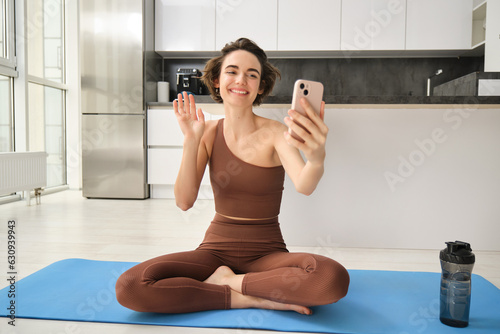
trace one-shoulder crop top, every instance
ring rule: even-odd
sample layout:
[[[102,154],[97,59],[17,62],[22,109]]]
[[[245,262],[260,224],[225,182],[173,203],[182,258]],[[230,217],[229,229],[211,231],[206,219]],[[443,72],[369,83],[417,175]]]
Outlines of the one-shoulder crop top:
[[[230,150],[224,138],[223,127],[224,118],[218,121],[211,157],[209,162],[210,170],[210,177],[214,195],[216,212],[225,216],[257,219],[274,217],[279,214],[282,196],[285,172],[283,166],[265,167],[259,166],[248,163],[235,156]]]

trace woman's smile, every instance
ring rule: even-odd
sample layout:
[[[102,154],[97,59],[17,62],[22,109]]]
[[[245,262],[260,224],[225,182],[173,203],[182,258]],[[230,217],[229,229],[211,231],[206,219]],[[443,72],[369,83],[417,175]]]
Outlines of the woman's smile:
[[[231,92],[235,94],[242,95],[247,95],[248,93],[248,91],[240,89],[230,89],[230,93]]]

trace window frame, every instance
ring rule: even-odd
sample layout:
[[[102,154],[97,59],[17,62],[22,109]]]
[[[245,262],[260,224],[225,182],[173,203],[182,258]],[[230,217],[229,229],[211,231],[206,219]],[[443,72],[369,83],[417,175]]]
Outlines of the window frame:
[[[10,144],[9,151],[5,151],[8,152],[13,152],[15,147],[15,137],[14,116],[14,79],[13,77],[0,74],[1,75],[5,77],[9,78],[9,106],[10,110],[9,117],[9,130]]]
[[[34,84],[46,88],[56,89],[61,91],[62,99],[62,122],[63,126],[62,131],[62,143],[63,147],[62,156],[62,174],[63,184],[52,186],[55,187],[63,186],[67,184],[67,177],[68,173],[67,168],[67,126],[66,122],[67,118],[67,104],[66,104],[68,88],[66,74],[66,65],[67,61],[66,56],[67,52],[66,47],[66,22],[67,18],[66,7],[66,0],[61,0],[61,29],[62,49],[61,53],[62,71],[62,82],[53,81],[44,77],[37,76],[30,73],[30,67],[28,54],[30,46],[28,40],[28,32],[24,38],[25,44],[25,58],[26,96],[26,116],[29,121],[30,110],[28,101],[30,97],[28,88],[30,84]],[[25,31],[28,31],[27,23],[28,21],[28,0],[19,0],[25,3],[24,17]],[[29,124],[28,127],[27,148],[30,149],[29,128]]]
[[[4,17],[2,17],[0,22],[4,25],[4,36],[6,52],[6,57],[0,57],[0,74],[7,76],[14,77],[18,77],[18,74],[16,70],[15,42],[15,29],[14,25],[15,19],[14,0],[5,0],[3,3],[5,4],[4,9]]]
[[[61,72],[62,78],[61,82],[55,81],[48,79],[44,76],[40,76],[32,74],[30,74],[30,67],[28,54],[29,52],[29,43],[27,40],[25,41],[26,55],[25,63],[26,73],[26,78],[28,83],[33,83],[54,88],[60,89],[66,91],[68,90],[66,74],[66,29],[66,0],[60,0],[61,2],[61,44],[61,61],[62,67]],[[29,20],[28,19],[28,0],[22,0],[25,1],[25,11],[24,15],[25,27],[26,34],[25,39],[29,38],[28,27],[26,24]]]
[[[3,41],[3,46],[5,53],[5,57],[0,55],[0,75],[9,79],[9,116],[9,151],[12,152],[15,148],[15,137],[14,133],[15,129],[14,124],[14,78],[18,78],[18,73],[16,70],[15,43],[15,19],[14,0],[2,0],[0,4],[3,8],[2,13],[2,17],[0,17],[0,24],[2,25]]]

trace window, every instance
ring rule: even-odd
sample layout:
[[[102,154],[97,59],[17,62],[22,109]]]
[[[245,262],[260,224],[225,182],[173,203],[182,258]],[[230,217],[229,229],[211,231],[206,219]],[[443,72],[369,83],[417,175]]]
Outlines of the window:
[[[13,4],[13,0],[0,0],[0,152],[6,152],[13,151],[13,107],[12,103],[13,99],[13,77],[17,76],[15,69],[15,58],[13,52],[13,25],[14,19]]]
[[[30,129],[29,136],[29,147],[30,151],[46,151],[48,155],[47,160],[47,187],[59,186],[66,183],[65,158],[64,106],[64,91],[59,89],[33,83],[29,83],[28,87],[29,105],[29,121],[28,128]]]
[[[28,38],[28,69],[29,75],[60,83],[64,83],[64,7],[64,0],[28,0],[27,13],[28,28],[27,32]]]
[[[66,107],[65,98],[67,88],[65,84],[65,72],[64,68],[65,60],[64,29],[64,0],[27,0],[26,12],[28,25],[26,41],[27,45],[28,111],[28,150],[33,151],[44,151],[48,152],[47,165],[47,188],[66,184],[66,162],[65,117]]]
[[[12,78],[6,76],[0,75],[0,152],[9,152],[13,150],[13,142],[12,119]]]
[[[14,44],[14,12],[13,8],[14,4],[13,0],[0,0],[0,74],[5,72],[6,68],[15,69]]]
[[[6,58],[6,47],[5,42],[6,38],[5,35],[6,31],[5,27],[6,21],[5,9],[6,5],[5,0],[0,0],[0,52],[0,58]]]

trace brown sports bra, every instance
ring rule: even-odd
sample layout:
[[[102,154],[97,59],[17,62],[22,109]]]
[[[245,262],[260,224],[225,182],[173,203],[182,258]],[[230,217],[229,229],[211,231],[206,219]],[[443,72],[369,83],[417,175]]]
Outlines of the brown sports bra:
[[[222,215],[233,217],[252,218],[268,218],[277,216],[280,210],[285,172],[283,166],[263,167],[244,162],[232,153],[226,143],[223,132],[223,118],[218,122],[211,156],[209,164],[210,168],[210,177],[214,195],[216,212]]]

